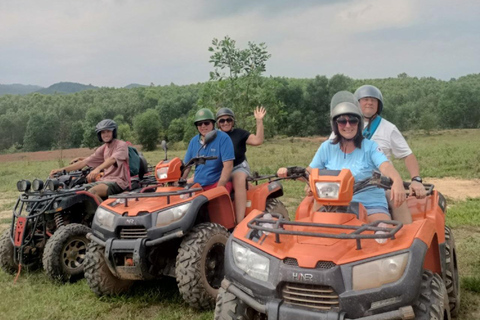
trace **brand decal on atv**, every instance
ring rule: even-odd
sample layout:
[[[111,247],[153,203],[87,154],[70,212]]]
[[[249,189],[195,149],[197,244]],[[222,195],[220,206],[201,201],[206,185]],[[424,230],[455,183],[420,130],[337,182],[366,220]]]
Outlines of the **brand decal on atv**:
[[[135,224],[135,219],[126,219],[126,223],[129,224]]]
[[[297,281],[310,282],[314,281],[313,280],[313,274],[304,273],[300,273],[294,272],[292,274],[293,279]]]
[[[26,218],[24,217],[19,217],[16,225],[14,237],[14,245],[18,247],[21,246],[24,232],[25,232],[26,222]]]

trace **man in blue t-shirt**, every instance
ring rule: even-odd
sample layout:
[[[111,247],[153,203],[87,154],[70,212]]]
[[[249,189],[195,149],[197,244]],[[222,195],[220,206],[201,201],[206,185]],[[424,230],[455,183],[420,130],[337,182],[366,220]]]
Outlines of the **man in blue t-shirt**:
[[[200,184],[205,191],[218,186],[224,186],[230,193],[233,187],[229,180],[233,166],[233,162],[235,158],[233,144],[229,136],[225,133],[221,131],[217,131],[217,135],[215,139],[208,144],[205,148],[202,148],[206,134],[214,129],[215,118],[212,112],[208,109],[201,109],[195,114],[194,122],[198,130],[199,134],[193,137],[190,142],[184,160],[185,163],[198,155],[209,156],[217,156],[216,160],[208,160],[205,164],[196,166],[193,182]],[[183,179],[187,177],[190,171],[189,167],[184,173]]]

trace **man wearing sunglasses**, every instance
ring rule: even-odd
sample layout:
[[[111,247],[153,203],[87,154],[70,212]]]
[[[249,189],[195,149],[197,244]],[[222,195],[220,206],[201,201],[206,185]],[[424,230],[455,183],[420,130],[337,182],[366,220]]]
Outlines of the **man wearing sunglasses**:
[[[218,186],[224,186],[230,193],[232,190],[232,184],[229,180],[233,166],[233,160],[235,159],[232,141],[226,133],[218,131],[215,139],[206,146],[206,148],[201,148],[204,144],[205,135],[215,129],[215,119],[211,110],[204,108],[196,112],[194,119],[194,123],[199,134],[193,137],[190,142],[184,160],[185,163],[197,155],[212,156],[217,156],[216,160],[208,160],[205,164],[196,166],[193,182],[200,184],[204,190],[208,190]],[[191,168],[188,168],[183,175],[187,176]]]
[[[216,115],[217,122],[219,129],[227,134],[231,139],[233,143],[235,155],[234,166],[231,174],[233,183],[233,187],[235,191],[234,198],[235,209],[237,224],[245,217],[247,196],[246,185],[246,178],[251,174],[249,165],[246,158],[246,145],[257,146],[262,144],[264,139],[264,132],[263,119],[266,113],[265,107],[258,107],[254,110],[254,114],[256,121],[256,134],[251,134],[250,132],[240,128],[235,128],[235,116],[233,111],[228,108],[223,108],[219,109]]]

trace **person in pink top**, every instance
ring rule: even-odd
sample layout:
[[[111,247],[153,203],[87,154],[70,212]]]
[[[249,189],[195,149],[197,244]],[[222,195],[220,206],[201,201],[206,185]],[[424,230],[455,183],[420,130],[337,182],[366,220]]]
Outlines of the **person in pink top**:
[[[65,167],[57,169],[53,169],[50,173],[51,178],[56,172],[77,170],[87,166],[94,168],[87,177],[87,181],[96,181],[85,185],[88,191],[97,197],[101,203],[102,200],[110,195],[120,193],[126,189],[129,185],[128,147],[126,142],[116,139],[117,135],[117,125],[113,120],[105,119],[96,124],[96,131],[98,139],[104,143],[90,156],[73,163]],[[96,179],[102,170],[105,172],[100,179]]]

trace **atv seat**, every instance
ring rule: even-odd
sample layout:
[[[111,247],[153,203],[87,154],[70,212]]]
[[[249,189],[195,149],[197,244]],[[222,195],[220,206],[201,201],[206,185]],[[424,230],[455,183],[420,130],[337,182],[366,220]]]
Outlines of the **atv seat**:
[[[144,155],[139,155],[140,161],[139,173],[138,174],[139,179],[143,179],[144,175],[148,172],[148,165],[147,160],[142,156]]]

